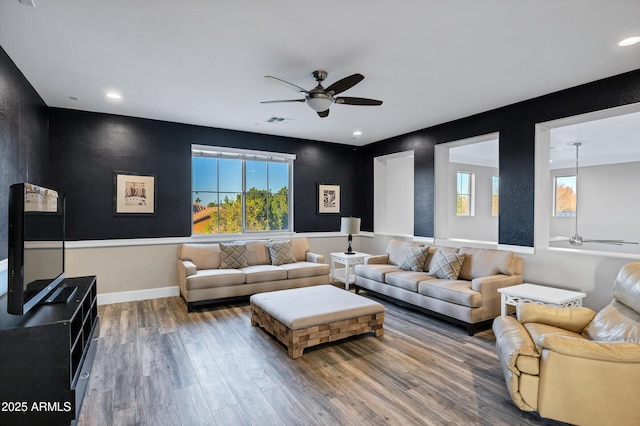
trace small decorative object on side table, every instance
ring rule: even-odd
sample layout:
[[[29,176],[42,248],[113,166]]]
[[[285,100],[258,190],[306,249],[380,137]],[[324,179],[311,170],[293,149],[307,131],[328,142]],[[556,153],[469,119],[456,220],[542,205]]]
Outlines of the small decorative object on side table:
[[[507,305],[517,306],[518,303],[527,302],[560,307],[578,307],[582,306],[582,299],[587,296],[585,293],[526,283],[498,289],[501,294],[501,314],[506,316],[507,310]]]
[[[353,254],[347,254],[343,252],[334,252],[330,254],[331,256],[331,282],[340,281],[345,284],[345,289],[349,290],[349,284],[355,281],[352,269],[354,265],[363,264],[366,257],[372,256],[370,254],[358,252],[353,252]],[[336,268],[336,264],[341,264],[345,266],[342,268]]]

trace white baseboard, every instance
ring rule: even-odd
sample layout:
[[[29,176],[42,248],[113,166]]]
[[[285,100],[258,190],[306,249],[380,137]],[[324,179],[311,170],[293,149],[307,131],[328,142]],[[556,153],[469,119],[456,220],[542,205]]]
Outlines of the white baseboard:
[[[97,296],[98,305],[103,305],[126,302],[168,297],[179,296],[179,286],[173,286],[171,287],[165,287],[152,289],[122,292],[99,294]]]

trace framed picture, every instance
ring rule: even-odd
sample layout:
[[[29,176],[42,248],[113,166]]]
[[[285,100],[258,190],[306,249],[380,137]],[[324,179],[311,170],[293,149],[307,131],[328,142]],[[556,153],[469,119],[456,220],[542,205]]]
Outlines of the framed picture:
[[[322,214],[333,213],[340,213],[340,185],[322,184],[318,184],[318,213]]]
[[[128,172],[114,171],[114,215],[120,215],[137,214],[152,215],[156,214],[156,175],[145,175],[132,172]]]

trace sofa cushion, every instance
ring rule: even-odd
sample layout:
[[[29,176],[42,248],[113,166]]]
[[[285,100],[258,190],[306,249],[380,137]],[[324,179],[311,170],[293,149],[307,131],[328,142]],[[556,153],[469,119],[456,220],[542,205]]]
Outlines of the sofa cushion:
[[[307,238],[294,238],[292,240],[293,252],[295,257],[297,261],[306,261],[306,253],[310,251],[310,244]]]
[[[389,263],[398,266],[403,261],[404,257],[404,249],[408,246],[420,247],[424,244],[397,240],[390,240],[387,244],[386,250],[389,257]]]
[[[275,265],[275,266],[293,263],[297,261],[294,255],[293,250],[293,246],[291,240],[286,240],[284,241],[269,241],[267,244],[271,260],[271,265]]]
[[[406,271],[422,272],[425,264],[429,247],[421,247],[407,246],[403,251],[403,258],[399,265],[400,268]]]
[[[245,275],[245,283],[254,283],[270,281],[285,280],[287,277],[287,272],[279,267],[271,265],[251,265],[240,269]]]
[[[470,286],[471,282],[464,280],[434,279],[430,279],[422,281],[418,284],[418,293],[437,299],[456,304],[473,308],[482,307],[482,297],[480,293],[472,290]]]
[[[221,255],[221,262],[220,269],[236,269],[248,266],[247,257],[247,247],[245,243],[233,243],[229,244],[225,243],[220,243]]]
[[[430,276],[425,272],[420,272],[406,271],[402,271],[387,273],[385,277],[385,282],[390,285],[396,287],[402,288],[410,291],[417,292],[419,282],[423,281],[427,279],[431,279],[434,278]]]
[[[446,253],[442,251],[438,251],[434,255],[429,274],[438,278],[454,280],[457,280],[465,260],[465,255],[458,253]]]
[[[354,270],[355,275],[358,275],[366,278],[384,283],[385,281],[385,275],[390,272],[403,271],[396,266],[388,264],[364,264],[362,265],[355,265]]]
[[[330,271],[330,267],[328,264],[303,261],[281,265],[279,268],[283,270],[287,271],[287,278],[290,279],[311,277],[316,276],[329,275]]]
[[[258,265],[267,265],[271,264],[271,260],[267,246],[267,240],[249,240],[245,241],[234,241],[234,244],[246,244],[247,250],[247,266]]]
[[[245,281],[245,275],[242,271],[234,269],[207,269],[197,271],[195,275],[192,275],[186,278],[186,288],[189,290],[210,288],[217,287],[222,287],[236,285],[242,285]]]
[[[211,269],[216,269],[220,268],[221,261],[220,260],[220,256],[221,252],[219,244],[182,244],[180,247],[179,259],[184,260],[189,260],[195,265],[198,270]]]
[[[466,259],[459,275],[460,279],[471,280],[476,278],[489,276],[499,274],[512,275],[516,264],[514,252],[491,249],[483,249],[464,247],[459,249],[459,253],[465,254]]]

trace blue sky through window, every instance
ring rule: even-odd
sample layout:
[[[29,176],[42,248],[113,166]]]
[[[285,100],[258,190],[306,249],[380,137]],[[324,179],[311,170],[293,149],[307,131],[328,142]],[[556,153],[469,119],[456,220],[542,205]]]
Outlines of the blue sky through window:
[[[229,193],[229,196],[235,198],[236,194],[242,193],[242,160],[230,159],[220,159],[213,157],[192,157],[192,171],[193,201],[199,198],[199,203],[206,206],[210,203],[218,203],[218,190],[222,193]],[[261,190],[268,190],[274,193],[284,187],[288,187],[289,178],[288,173],[288,163],[256,161],[246,161],[246,185],[247,189],[254,188]],[[225,194],[221,194],[222,200]]]

